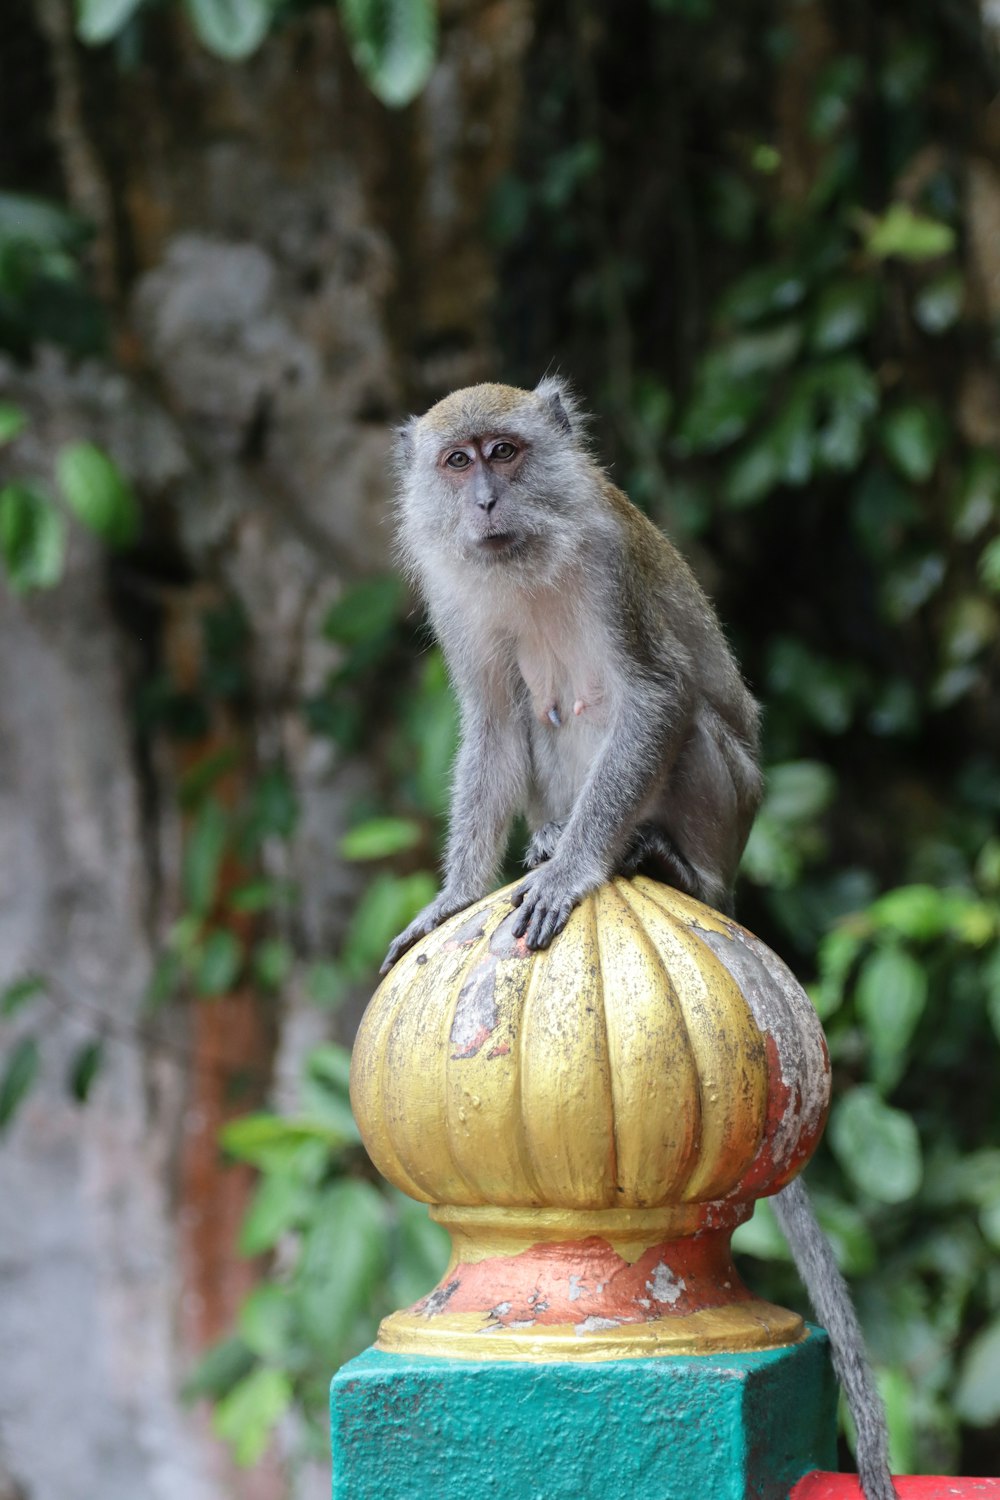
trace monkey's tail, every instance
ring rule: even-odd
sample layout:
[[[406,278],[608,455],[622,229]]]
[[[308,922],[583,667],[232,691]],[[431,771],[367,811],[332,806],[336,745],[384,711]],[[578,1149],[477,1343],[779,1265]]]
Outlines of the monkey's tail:
[[[899,1500],[889,1468],[886,1417],[865,1349],[864,1338],[848,1288],[837,1264],[830,1244],[819,1225],[803,1181],[799,1178],[770,1200],[816,1315],[829,1335],[834,1369],[845,1395],[856,1430],[856,1457],[860,1481],[866,1500]]]

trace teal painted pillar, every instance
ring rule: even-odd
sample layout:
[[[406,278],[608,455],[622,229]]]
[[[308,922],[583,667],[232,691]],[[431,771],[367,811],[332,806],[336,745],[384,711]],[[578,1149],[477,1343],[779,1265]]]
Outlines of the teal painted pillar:
[[[333,1500],[752,1500],[786,1500],[794,1483],[809,1470],[835,1467],[836,1393],[823,1332],[813,1328],[805,1342],[779,1349],[722,1355],[623,1360],[588,1364],[487,1362],[386,1354],[372,1349],[342,1368],[332,1382]]]

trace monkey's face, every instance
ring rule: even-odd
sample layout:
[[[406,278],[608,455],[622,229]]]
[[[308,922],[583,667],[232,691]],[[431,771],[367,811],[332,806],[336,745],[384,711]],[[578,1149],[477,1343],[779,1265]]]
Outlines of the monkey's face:
[[[402,481],[403,543],[420,569],[430,563],[503,573],[535,582],[551,574],[570,547],[572,526],[587,486],[580,479],[588,465],[561,400],[565,390],[550,381],[532,392],[501,386],[482,386],[456,391],[401,433],[400,472]]]
[[[510,559],[523,549],[532,532],[525,524],[524,506],[518,504],[518,475],[523,474],[526,461],[530,465],[527,444],[518,434],[501,432],[467,438],[461,442],[444,444],[436,456],[438,480],[448,497],[448,503],[469,551],[485,559]]]

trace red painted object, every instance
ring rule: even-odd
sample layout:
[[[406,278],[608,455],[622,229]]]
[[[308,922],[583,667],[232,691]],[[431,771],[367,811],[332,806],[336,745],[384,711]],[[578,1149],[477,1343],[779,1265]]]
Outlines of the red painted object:
[[[986,1478],[935,1476],[894,1476],[894,1482],[901,1500],[974,1500],[978,1497],[991,1497],[1000,1500],[1000,1478]],[[790,1500],[864,1500],[856,1475],[813,1471],[802,1478],[791,1491]]]

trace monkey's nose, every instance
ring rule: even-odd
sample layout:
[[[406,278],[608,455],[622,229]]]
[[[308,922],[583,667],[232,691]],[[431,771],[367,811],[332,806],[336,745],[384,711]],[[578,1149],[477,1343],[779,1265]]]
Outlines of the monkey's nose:
[[[495,506],[496,502],[495,497],[485,496],[479,496],[476,501],[477,507],[489,514]]]

